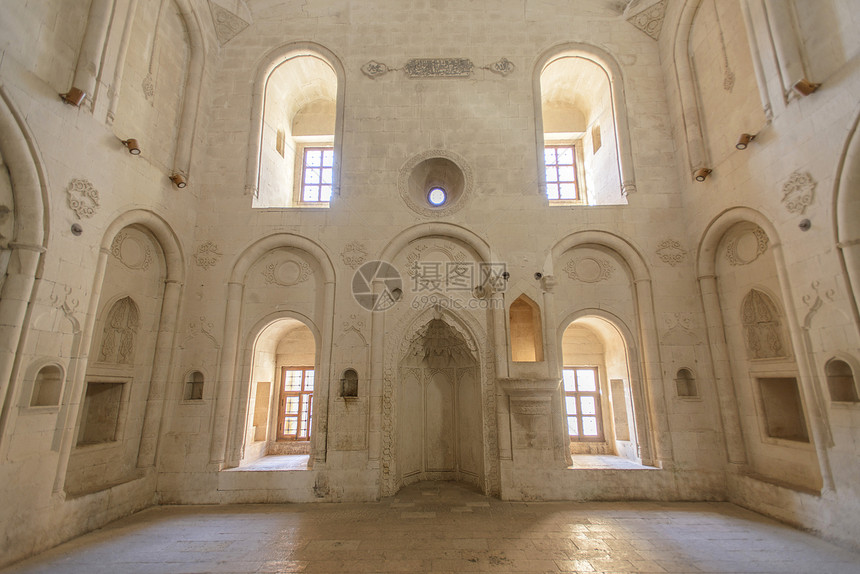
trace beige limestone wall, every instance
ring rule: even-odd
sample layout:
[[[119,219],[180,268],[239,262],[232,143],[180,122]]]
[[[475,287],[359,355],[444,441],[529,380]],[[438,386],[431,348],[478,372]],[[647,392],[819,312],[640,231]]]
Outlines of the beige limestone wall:
[[[37,171],[49,231],[45,252],[31,251],[39,269],[14,361],[0,419],[0,521],[18,525],[1,550],[11,561],[154,502],[195,503],[374,499],[392,484],[392,423],[399,414],[392,396],[403,342],[432,316],[432,303],[411,287],[411,254],[421,245],[439,261],[503,262],[510,275],[504,291],[479,300],[469,291],[442,294],[447,318],[473,340],[479,365],[483,490],[511,499],[592,498],[729,499],[850,544],[860,538],[857,447],[858,407],[828,402],[822,365],[835,354],[858,358],[858,329],[834,238],[836,171],[856,118],[860,82],[849,29],[855,15],[835,0],[813,15],[810,3],[794,2],[812,81],[824,83],[813,95],[784,97],[767,43],[760,2],[718,3],[732,24],[723,26],[736,83],[729,94],[721,86],[719,42],[703,1],[701,16],[677,23],[700,3],[670,0],[658,42],[625,20],[616,2],[481,2],[418,6],[393,0],[247,3],[247,27],[228,39],[213,27],[208,2],[167,2],[153,104],[145,99],[143,76],[155,33],[154,3],[137,2],[114,127],[106,122],[107,89],[94,114],[59,101],[72,79],[89,6],[85,1],[3,6],[0,72],[4,101],[12,105]],[[101,275],[117,231],[135,222],[152,231],[166,256],[174,325],[153,344],[168,353],[153,369],[165,383],[152,405],[165,416],[154,467],[144,465],[139,479],[68,501],[57,487],[77,420],[69,406],[80,402],[103,297]],[[785,261],[771,285],[783,305],[803,389],[817,401],[819,414],[809,419],[823,484],[821,494],[802,493],[749,476],[747,463],[731,457],[740,427],[738,406],[724,392],[738,363],[719,345],[724,329],[704,299],[720,234],[706,232],[736,213],[771,224]],[[569,472],[560,450],[560,401],[546,408],[546,452],[525,461],[511,443],[511,398],[497,381],[511,376],[546,382],[558,377],[562,327],[579,313],[615,317],[629,346],[631,388],[641,405],[637,427],[661,468],[630,472]],[[622,205],[550,207],[539,193],[534,66],[556,46],[573,42],[595,46],[617,64],[620,100],[626,107],[637,191]],[[257,209],[245,186],[258,74],[294,44],[319,44],[342,70],[340,194],[327,209]],[[314,470],[277,476],[221,470],[240,461],[252,395],[253,343],[263,328],[280,318],[302,318],[318,339],[320,374],[315,435]],[[457,210],[417,212],[401,198],[402,167],[430,149],[457,155],[471,179]],[[506,309],[523,292],[541,307],[546,360],[521,367],[508,361]],[[355,301],[351,281],[361,262],[381,258],[393,261],[404,282],[404,300],[386,313],[371,313]],[[50,358],[67,374],[61,405],[55,412],[26,412],[27,375]],[[475,65],[469,78],[409,78],[403,68],[410,58],[468,58]],[[702,184],[690,178],[689,102],[695,102],[712,173]],[[112,85],[129,2],[118,2],[101,77]],[[200,108],[192,133],[177,126],[190,87],[178,78],[202,69]],[[191,183],[182,191],[167,180],[183,133],[192,142]],[[802,212],[785,202],[787,184],[795,172],[815,183],[810,202]],[[611,188],[615,170],[602,168],[599,155],[618,146],[607,117],[600,116],[602,147],[590,165]],[[701,400],[677,398],[674,377],[682,366],[694,370]],[[204,398],[197,403],[180,399],[186,374],[194,369],[205,374]],[[359,374],[359,400],[349,403],[338,396],[339,376],[349,366]],[[736,133],[762,127],[757,102],[773,117],[745,152],[733,148]],[[98,192],[92,213],[71,208],[68,195],[82,189]],[[678,54],[689,56],[697,53],[693,88],[679,80]],[[288,171],[265,171],[261,186],[289,187]],[[140,135],[144,153],[132,158],[118,140]],[[750,65],[745,60],[739,20],[752,27]],[[393,70],[372,79],[361,70],[371,59]],[[484,67],[505,57],[515,71],[503,76]],[[839,35],[821,21],[838,13]],[[601,277],[602,258],[614,267],[609,277]],[[597,261],[571,267],[574,256]],[[806,217],[813,225],[806,233],[797,226]],[[206,64],[193,68],[196,53]]]

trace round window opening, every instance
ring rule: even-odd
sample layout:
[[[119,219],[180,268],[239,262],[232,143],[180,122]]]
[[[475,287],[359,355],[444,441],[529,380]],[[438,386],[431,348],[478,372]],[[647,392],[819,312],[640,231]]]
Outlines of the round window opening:
[[[433,206],[436,207],[442,206],[446,202],[447,198],[447,193],[444,188],[440,187],[434,187],[429,190],[427,198],[429,203]]]

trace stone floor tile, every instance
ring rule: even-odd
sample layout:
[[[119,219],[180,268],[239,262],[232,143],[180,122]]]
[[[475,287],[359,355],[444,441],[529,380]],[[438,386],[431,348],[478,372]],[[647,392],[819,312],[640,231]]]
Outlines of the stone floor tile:
[[[75,574],[166,574],[310,572],[345,573],[444,572],[613,573],[699,573],[860,574],[860,555],[727,503],[511,503],[481,496],[465,486],[450,483],[425,483],[406,487],[394,498],[366,504],[313,504],[156,507],[126,518],[3,570],[2,574],[66,573]],[[468,507],[472,512],[454,512]]]

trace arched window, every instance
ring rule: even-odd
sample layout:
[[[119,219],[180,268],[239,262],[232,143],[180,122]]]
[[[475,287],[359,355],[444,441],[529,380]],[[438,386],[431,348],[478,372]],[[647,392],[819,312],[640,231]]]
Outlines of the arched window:
[[[627,204],[626,194],[635,191],[625,105],[619,68],[610,55],[590,46],[573,44],[554,50],[540,60],[535,81],[537,140],[539,148],[539,186],[545,192],[550,205],[602,205]]]
[[[341,74],[333,56],[326,57],[320,52],[310,49],[299,49],[279,58],[263,77],[258,78],[261,90],[260,131],[252,133],[252,144],[259,149],[259,156],[252,154],[248,186],[254,190],[254,207],[327,207],[338,188],[339,144],[339,111],[342,97]]]

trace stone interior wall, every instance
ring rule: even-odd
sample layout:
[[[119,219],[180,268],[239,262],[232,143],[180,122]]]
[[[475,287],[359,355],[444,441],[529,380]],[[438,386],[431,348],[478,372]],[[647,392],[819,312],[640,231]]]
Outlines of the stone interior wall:
[[[153,503],[207,503],[373,499],[397,491],[398,421],[403,414],[401,361],[415,332],[439,313],[462,334],[476,363],[469,429],[481,439],[468,447],[482,491],[509,499],[655,499],[730,500],[852,545],[860,538],[856,403],[834,403],[827,394],[824,364],[836,355],[859,363],[856,297],[846,277],[834,233],[841,168],[857,117],[857,11],[850,0],[790,1],[792,25],[780,27],[763,2],[680,1],[629,4],[583,1],[433,3],[323,1],[302,5],[287,2],[174,0],[164,2],[78,2],[6,3],[0,23],[0,155],[10,174],[3,201],[13,218],[1,219],[0,328],[16,332],[0,352],[0,522],[17,526],[1,544],[4,561],[20,558]],[[610,320],[625,338],[631,399],[644,468],[625,472],[570,469],[558,386],[563,326],[585,315]],[[592,102],[583,140],[587,187],[618,192],[614,199],[595,206],[550,206],[539,190],[540,61],[588,48],[617,67],[611,90]],[[267,327],[282,319],[300,320],[314,333],[317,395],[310,471],[271,474],[230,470],[265,452],[253,428],[257,380],[268,380],[281,359],[274,343],[255,361],[255,342]],[[116,298],[140,292],[142,345],[130,376],[125,431],[101,479],[85,478],[99,463],[79,457],[75,445],[88,378],[96,372],[105,311]],[[811,442],[801,447],[766,441],[754,378],[760,363],[748,359],[737,309],[752,287],[769,294],[781,312],[792,359],[778,370],[796,377]],[[295,113],[305,105],[335,98],[339,190],[328,207],[288,209],[293,164],[274,150],[277,130],[290,134]],[[510,361],[509,305],[523,293],[540,307],[544,357],[531,363]],[[373,313],[354,296],[356,269],[378,258],[390,262],[402,279],[402,293],[389,310]],[[435,264],[474,268],[504,262],[508,277],[495,284],[426,287]],[[721,255],[733,224],[765,228],[769,249],[747,265],[734,266]],[[148,238],[154,256],[145,279],[115,260],[110,247],[123,228]],[[262,71],[314,46],[327,74],[315,74],[313,65],[290,77],[303,85],[266,88]],[[468,77],[410,77],[407,65],[412,58],[462,58],[473,63]],[[29,407],[36,372],[55,364],[65,375],[59,406]],[[441,210],[427,209],[417,173],[446,173],[460,194]],[[821,87],[807,97],[782,85],[779,66],[800,70]],[[75,77],[91,77],[94,90],[79,108],[60,101]],[[629,140],[636,192],[621,196],[617,164]],[[40,244],[19,245],[26,230],[18,215],[47,226]],[[694,373],[698,396],[679,397],[675,380],[681,367]],[[342,398],[339,381],[348,367],[358,372],[358,399]],[[167,177],[190,148],[187,188],[176,188]],[[193,370],[204,375],[202,399],[185,400],[185,381]],[[76,68],[81,45],[99,46],[98,69]],[[774,54],[769,34],[794,40],[800,55]],[[696,154],[712,172],[700,183],[690,176]],[[143,153],[132,157],[119,141],[138,138]],[[746,151],[733,147],[741,132],[757,135]],[[629,126],[612,126],[621,101]],[[593,154],[594,124],[600,125],[601,148]]]

